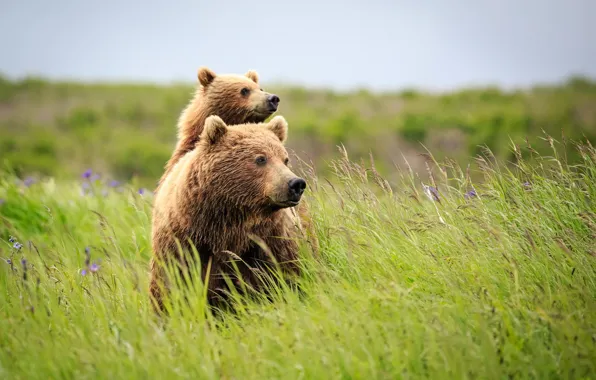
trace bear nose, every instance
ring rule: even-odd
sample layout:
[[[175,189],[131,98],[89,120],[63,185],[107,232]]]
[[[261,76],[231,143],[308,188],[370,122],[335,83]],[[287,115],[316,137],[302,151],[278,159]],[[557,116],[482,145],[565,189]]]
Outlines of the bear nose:
[[[299,199],[300,197],[303,193],[306,187],[306,183],[304,179],[300,178],[292,178],[288,183],[289,188],[290,196],[295,199]]]
[[[277,95],[273,94],[273,95],[268,96],[267,100],[270,106],[273,110],[276,110],[280,101],[280,99]]]

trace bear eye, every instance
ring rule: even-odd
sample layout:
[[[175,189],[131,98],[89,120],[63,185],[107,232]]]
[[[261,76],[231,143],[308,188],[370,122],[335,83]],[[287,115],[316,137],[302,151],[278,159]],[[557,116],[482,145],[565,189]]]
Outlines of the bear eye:
[[[250,90],[247,88],[243,88],[241,91],[241,95],[243,96],[247,96],[249,94]]]
[[[255,161],[257,165],[261,166],[266,164],[267,160],[268,159],[264,156],[258,156]]]
[[[284,160],[284,164],[287,166],[289,163],[289,158],[285,158]]]

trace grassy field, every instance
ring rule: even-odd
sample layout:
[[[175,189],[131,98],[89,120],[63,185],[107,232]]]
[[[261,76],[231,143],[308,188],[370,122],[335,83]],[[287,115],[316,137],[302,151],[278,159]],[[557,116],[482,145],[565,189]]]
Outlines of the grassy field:
[[[406,157],[414,170],[424,172],[424,159],[418,155],[429,150],[440,159],[448,156],[462,164],[478,153],[480,144],[486,144],[500,160],[514,159],[508,146],[511,138],[516,143],[526,145],[526,140],[542,154],[548,154],[548,149],[540,141],[543,131],[559,139],[596,141],[596,82],[588,79],[571,78],[565,83],[508,91],[490,87],[465,89],[439,94],[426,93],[412,90],[381,93],[364,91],[340,92],[263,84],[266,90],[277,93],[281,99],[279,113],[288,120],[290,130],[289,147],[303,158],[313,161],[320,169],[319,175],[328,175],[328,160],[338,158],[337,145],[343,144],[350,152],[350,157],[356,161],[374,153],[377,169],[391,180],[395,180],[395,165],[405,168],[402,155]],[[189,72],[189,83],[177,85],[120,84],[54,82],[33,78],[16,81],[0,78],[0,165],[17,173],[21,178],[51,176],[75,179],[89,167],[114,180],[128,182],[133,178],[145,187],[153,188],[175,146],[177,118],[191,97],[194,74]],[[580,160],[577,152],[569,150],[569,161]]]
[[[152,315],[147,293],[151,192],[139,192],[138,184],[109,184],[100,179],[21,181],[6,173],[0,182],[0,379],[90,378],[321,379],[348,378],[488,378],[596,378],[596,151],[589,146],[566,147],[551,141],[535,147],[541,150],[556,148],[548,156],[512,149],[513,166],[486,153],[475,160],[469,173],[453,164],[429,163],[439,174],[428,184],[438,188],[439,202],[427,198],[416,172],[391,173],[400,180],[388,183],[369,165],[363,166],[340,156],[329,165],[331,175],[324,178],[305,166],[308,180],[307,200],[312,208],[321,247],[321,257],[304,257],[303,296],[281,288],[274,303],[247,301],[239,306],[238,314],[215,318],[205,309],[200,286],[189,290],[191,303],[178,307],[164,325]],[[577,159],[572,164],[565,160],[570,151]]]

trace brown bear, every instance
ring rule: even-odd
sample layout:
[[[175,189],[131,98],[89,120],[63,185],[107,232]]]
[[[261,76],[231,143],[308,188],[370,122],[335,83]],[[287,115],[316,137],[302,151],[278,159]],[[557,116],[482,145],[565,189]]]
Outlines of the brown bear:
[[[206,117],[213,115],[217,115],[228,125],[263,122],[277,110],[280,99],[277,95],[266,92],[259,86],[259,77],[256,71],[250,69],[245,75],[231,74],[218,75],[207,67],[201,67],[198,71],[198,78],[199,84],[194,96],[181,114],[178,121],[178,142],[161,178],[157,186],[158,190],[161,183],[181,157],[194,148],[203,128]]]
[[[288,209],[299,205],[307,183],[288,168],[288,154],[284,146],[287,136],[287,123],[282,116],[277,116],[267,123],[227,126],[220,117],[215,115],[207,118],[196,147],[180,159],[163,181],[161,189],[155,196],[152,220],[152,249],[150,291],[157,311],[163,310],[163,300],[170,284],[161,263],[175,262],[185,269],[192,265],[190,256],[180,253],[178,243],[183,252],[191,252],[193,245],[199,254],[202,280],[206,282],[209,305],[217,305],[226,300],[227,286],[223,274],[239,283],[228,260],[235,259],[243,282],[255,291],[263,289],[258,281],[259,273],[268,273],[275,261],[280,269],[291,277],[300,273],[297,261],[299,247],[297,239],[300,233],[299,219]],[[209,280],[205,280],[209,268]]]

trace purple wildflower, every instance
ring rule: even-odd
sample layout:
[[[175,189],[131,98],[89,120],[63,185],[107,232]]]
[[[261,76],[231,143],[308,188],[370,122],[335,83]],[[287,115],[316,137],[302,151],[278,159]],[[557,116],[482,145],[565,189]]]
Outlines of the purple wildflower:
[[[14,270],[14,267],[12,259],[8,258],[7,257],[6,262],[9,266],[10,265],[11,270]]]
[[[145,193],[145,189],[144,188],[140,188],[138,191],[139,194],[142,195]]]
[[[35,183],[35,179],[32,177],[27,177],[23,182],[26,187],[30,187],[31,185]]]
[[[99,265],[95,262],[91,264],[90,257],[90,247],[86,247],[85,250],[85,256],[86,254],[85,263],[85,268],[81,270],[81,275],[85,276],[88,272],[96,273],[99,269]]]
[[[96,173],[97,174],[93,174],[90,179],[90,181],[94,182],[95,181],[99,180],[101,176],[100,175]]]
[[[87,169],[82,175],[83,178],[88,179],[90,178],[92,174],[92,170],[91,169]]]
[[[109,185],[111,187],[118,187],[120,184],[121,183],[116,180],[112,180]]]
[[[470,191],[466,193],[465,192],[464,198],[466,199],[470,199],[478,196],[477,195],[477,194],[475,190],[472,190]]]
[[[432,201],[438,201],[440,202],[438,190],[435,188],[431,186],[428,186],[423,184],[424,191],[428,198]]]
[[[22,244],[18,242],[15,242],[13,245],[14,248],[18,250],[20,250],[22,248]]]
[[[0,206],[4,204],[5,202],[5,200],[1,198],[0,199]]]
[[[16,238],[15,238],[12,236],[9,237],[9,241],[10,243],[14,243],[16,242]]]

